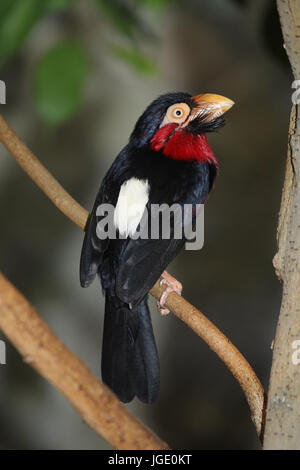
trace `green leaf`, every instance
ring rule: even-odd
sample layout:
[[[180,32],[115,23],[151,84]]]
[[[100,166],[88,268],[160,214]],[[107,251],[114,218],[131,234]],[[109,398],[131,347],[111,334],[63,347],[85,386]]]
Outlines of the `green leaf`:
[[[179,0],[136,0],[136,3],[139,4],[143,5],[148,6],[154,9],[161,9],[167,6],[172,2],[174,3]]]
[[[152,60],[145,56],[139,51],[135,49],[131,49],[121,46],[117,45],[113,45],[110,49],[112,54],[135,69],[138,72],[149,75],[153,75],[157,73],[157,66]]]
[[[84,85],[88,70],[88,61],[85,53],[80,44],[73,41],[67,41],[57,45],[51,49],[41,58],[36,67],[34,78],[34,97],[37,108],[44,120],[51,124],[60,124],[74,115],[82,103],[83,97]]]
[[[17,0],[11,1],[9,6],[7,0],[1,0],[0,12],[2,12],[0,19],[0,63],[2,63],[16,51],[22,43],[36,22],[44,11],[45,7],[45,4],[39,0]]]
[[[47,9],[50,10],[59,10],[68,7],[69,5],[70,4],[74,2],[74,0],[44,0],[47,5]]]
[[[2,21],[3,17],[3,15],[5,15],[9,9],[9,8],[13,6],[15,2],[15,0],[1,0],[0,7],[0,21]]]
[[[109,19],[120,32],[129,38],[133,38],[136,32],[143,32],[148,36],[149,32],[145,26],[145,25],[138,16],[135,10],[128,4],[128,0],[96,0],[96,2],[101,8]]]

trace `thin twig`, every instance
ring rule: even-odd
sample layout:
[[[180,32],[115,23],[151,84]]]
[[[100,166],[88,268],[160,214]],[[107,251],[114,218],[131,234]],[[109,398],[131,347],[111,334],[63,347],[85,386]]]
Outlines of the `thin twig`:
[[[233,374],[243,390],[247,399],[258,435],[260,436],[263,428],[265,399],[263,387],[250,365],[233,344],[198,310],[177,294],[173,293],[168,296],[165,306],[197,333],[220,358]],[[88,214],[59,184],[49,173],[9,126],[0,115],[0,140],[24,170],[63,213],[84,230],[86,225]],[[157,282],[150,292],[158,300],[164,288]],[[58,199],[57,192],[60,194]]]
[[[167,445],[128,412],[126,408],[107,387],[96,378],[84,363],[67,348],[55,335],[49,327],[41,318],[30,304],[0,272],[0,328],[6,336],[20,352],[24,359],[28,363],[55,386],[70,402],[89,426],[116,448],[126,450],[141,450],[168,449]]]

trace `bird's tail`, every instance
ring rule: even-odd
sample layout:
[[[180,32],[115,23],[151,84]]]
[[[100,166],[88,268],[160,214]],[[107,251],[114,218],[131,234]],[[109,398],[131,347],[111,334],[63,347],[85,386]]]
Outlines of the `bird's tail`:
[[[153,333],[150,315],[146,299],[132,309],[126,304],[106,291],[104,330],[103,337],[102,360],[102,378],[105,384],[109,386],[119,398],[122,401],[126,403],[132,400],[136,396],[142,401],[146,403],[153,403],[157,397],[158,393],[160,376],[159,371],[159,361]]]

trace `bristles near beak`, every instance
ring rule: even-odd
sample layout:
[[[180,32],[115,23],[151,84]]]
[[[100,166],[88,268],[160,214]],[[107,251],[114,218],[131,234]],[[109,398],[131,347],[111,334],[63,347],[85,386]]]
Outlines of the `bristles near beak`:
[[[195,103],[196,107],[192,110],[188,119],[183,126],[187,126],[190,121],[198,117],[200,117],[203,122],[209,122],[219,117],[229,110],[234,104],[233,101],[223,96],[215,94],[200,94],[192,97],[192,99]]]

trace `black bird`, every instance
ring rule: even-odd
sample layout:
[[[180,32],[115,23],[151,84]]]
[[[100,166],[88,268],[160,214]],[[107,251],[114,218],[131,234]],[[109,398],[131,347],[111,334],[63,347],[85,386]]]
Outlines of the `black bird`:
[[[88,287],[98,273],[105,296],[105,313],[102,358],[102,379],[123,402],[130,402],[136,395],[142,402],[151,403],[157,398],[159,386],[159,363],[147,301],[148,292],[162,274],[168,286],[167,293],[174,289],[178,292],[180,286],[175,285],[164,270],[186,242],[184,234],[179,240],[174,238],[174,226],[169,239],[133,237],[142,224],[142,217],[153,204],[193,204],[204,203],[213,185],[217,173],[218,165],[204,133],[216,130],[223,125],[222,115],[233,105],[232,101],[220,95],[204,94],[193,96],[187,93],[170,93],[161,96],[151,103],[138,120],[127,144],[114,161],[103,180],[98,193],[88,222],[82,249],[80,267],[80,282],[83,287]],[[108,238],[99,236],[99,222],[103,221],[103,216],[98,207],[107,203],[114,207],[113,222],[117,236]],[[130,209],[138,203],[139,209],[130,213]],[[161,307],[164,307],[165,296],[161,300]]]

